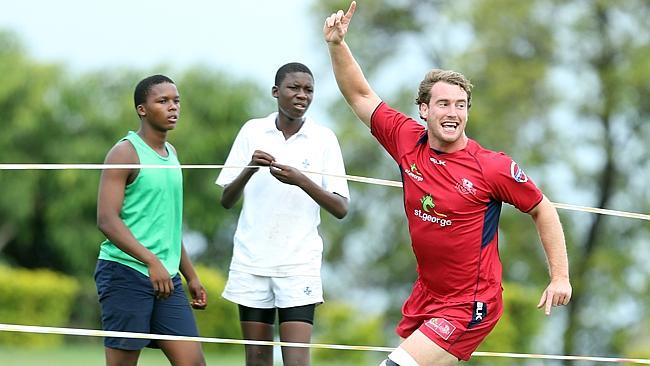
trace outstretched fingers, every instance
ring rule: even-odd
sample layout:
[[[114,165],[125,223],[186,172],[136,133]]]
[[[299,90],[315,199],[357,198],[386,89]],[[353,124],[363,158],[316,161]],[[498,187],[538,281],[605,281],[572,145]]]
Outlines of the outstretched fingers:
[[[356,9],[356,1],[353,1],[345,14],[341,9],[334,15],[334,20],[335,20],[334,24],[338,27],[345,33],[350,23]]]
[[[343,17],[344,18],[346,23],[350,23],[356,9],[356,1],[352,1],[348,10]],[[341,12],[342,14],[342,11],[338,11]]]
[[[344,14],[343,10],[339,10],[326,18],[324,26],[324,31],[325,37],[328,42],[333,42],[337,43],[341,41],[346,33],[350,22],[352,18],[356,8],[356,3],[354,0],[350,5],[349,9]]]

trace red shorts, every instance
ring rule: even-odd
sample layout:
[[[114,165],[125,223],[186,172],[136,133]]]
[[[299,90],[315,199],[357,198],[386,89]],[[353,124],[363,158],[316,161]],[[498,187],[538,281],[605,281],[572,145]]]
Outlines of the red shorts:
[[[467,361],[483,340],[496,325],[503,312],[503,303],[500,290],[497,296],[490,299],[477,299],[471,302],[443,302],[437,301],[421,282],[417,281],[410,296],[405,302],[402,308],[403,317],[396,329],[396,334],[405,339],[418,329],[430,339],[449,353],[461,360]]]

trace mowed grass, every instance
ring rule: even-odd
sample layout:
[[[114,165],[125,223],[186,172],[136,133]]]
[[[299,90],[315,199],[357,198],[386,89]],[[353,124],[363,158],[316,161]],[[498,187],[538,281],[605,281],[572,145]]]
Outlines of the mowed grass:
[[[103,344],[91,342],[82,344],[70,344],[55,348],[27,348],[11,345],[4,345],[0,342],[0,365],[5,366],[82,366],[105,365]],[[234,345],[232,351],[223,352],[209,351],[205,352],[206,360],[208,365],[229,366],[244,366],[244,352],[242,346]],[[162,351],[155,349],[144,349],[139,360],[138,366],[156,366],[169,364]],[[350,360],[350,364],[340,360],[330,362],[324,361],[314,361],[312,356],[312,366],[364,366]],[[283,365],[279,359],[280,349],[275,347],[276,359],[275,365]],[[380,362],[371,361],[366,364],[370,366],[376,365]],[[340,351],[344,352],[360,352],[358,351]]]
[[[55,348],[25,348],[14,346],[7,346],[0,344],[0,365],[5,366],[81,366],[102,365],[105,363],[104,354],[104,349],[102,344],[79,344],[67,345]],[[233,352],[223,353],[206,353],[206,359],[209,365],[223,365],[225,366],[244,365],[244,359],[243,354],[233,350]],[[153,366],[169,364],[162,351],[154,349],[144,349],[141,354],[138,365],[143,366]]]

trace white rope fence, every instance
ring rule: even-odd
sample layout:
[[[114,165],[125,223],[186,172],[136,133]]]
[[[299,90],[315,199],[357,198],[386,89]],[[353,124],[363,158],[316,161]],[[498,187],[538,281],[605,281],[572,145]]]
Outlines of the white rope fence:
[[[218,338],[176,336],[140,333],[109,331],[87,329],[33,326],[9,324],[0,324],[0,331],[81,336],[130,338],[164,340],[189,341],[211,343],[247,345],[287,346],[291,347],[386,352],[392,352],[395,348],[374,346],[284,342],[272,341],[260,341]],[[0,164],[0,171],[5,170],[93,170],[116,169],[175,169],[179,166],[135,164]],[[488,357],[577,361],[641,364],[650,364],[650,359],[584,356],[576,356],[533,354],[490,352],[483,352],[477,351],[471,355],[475,357]],[[552,203],[556,208],[577,211],[620,217],[633,218],[650,221],[650,215],[646,214],[605,209],[559,203]],[[299,170],[304,173],[317,174],[342,178],[356,182],[396,187],[402,187],[402,182],[350,175],[337,175],[305,170]],[[256,166],[230,166],[211,164],[202,164],[198,165],[179,165],[183,169],[187,169],[260,168]]]
[[[260,341],[218,338],[175,336],[155,334],[111,331],[106,331],[89,329],[50,327],[7,324],[0,324],[0,331],[81,336],[129,338],[180,341],[190,341],[206,343],[232,344],[245,345],[282,346],[289,347],[363,351],[386,352],[392,352],[395,348],[387,347],[356,345],[347,345],[269,341]],[[583,361],[637,364],[650,364],[650,359],[625,358],[611,357],[575,356],[513,353],[487,352],[473,352],[472,357],[486,357],[532,359]]]
[[[175,169],[179,166],[156,165],[136,164],[0,164],[0,170],[67,170],[71,169],[78,170],[130,169],[138,168],[149,169]],[[561,209],[593,213],[598,214],[638,219],[650,221],[650,215],[646,214],[582,206],[560,203],[552,203],[556,208]],[[402,187],[402,182],[350,175],[338,175],[306,170],[299,170],[304,173],[317,174],[342,178],[356,182],[396,187]],[[212,169],[235,168],[239,169],[250,168],[260,168],[256,166],[230,166],[210,164],[195,164],[193,165],[179,165],[183,169]]]

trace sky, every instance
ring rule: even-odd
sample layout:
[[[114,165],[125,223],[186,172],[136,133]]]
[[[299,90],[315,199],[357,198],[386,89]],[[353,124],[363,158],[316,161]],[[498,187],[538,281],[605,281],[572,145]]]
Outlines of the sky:
[[[16,32],[31,56],[40,61],[63,63],[72,72],[92,71],[110,67],[129,67],[153,72],[157,66],[166,65],[173,70],[182,70],[193,65],[204,65],[217,68],[238,76],[251,78],[271,88],[276,69],[285,63],[295,61],[305,63],[315,72],[321,70],[325,79],[330,77],[325,71],[329,61],[321,34],[323,20],[314,18],[309,9],[314,0],[275,0],[247,2],[243,1],[205,0],[173,1],[129,0],[95,1],[61,0],[56,2],[37,0],[5,0],[0,8],[0,29]],[[320,75],[316,74],[317,88]]]
[[[16,33],[29,55],[38,61],[58,63],[63,65],[73,74],[106,69],[128,68],[142,71],[143,76],[161,72],[161,66],[174,79],[174,72],[180,72],[194,65],[200,65],[224,71],[234,77],[251,79],[261,87],[270,91],[277,69],[283,64],[296,61],[304,63],[315,73],[315,98],[309,112],[310,117],[323,124],[333,127],[326,108],[341,98],[332,73],[325,43],[322,37],[322,27],[327,13],[320,17],[309,10],[315,0],[259,0],[250,2],[217,0],[156,1],[148,0],[121,0],[103,1],[61,0],[57,2],[38,0],[0,0],[0,30]],[[389,95],[395,86],[397,74],[416,85],[427,65],[421,65],[412,54],[409,58],[399,60],[400,67],[398,73],[391,70],[370,80],[380,95]],[[404,78],[411,73],[413,78]]]

